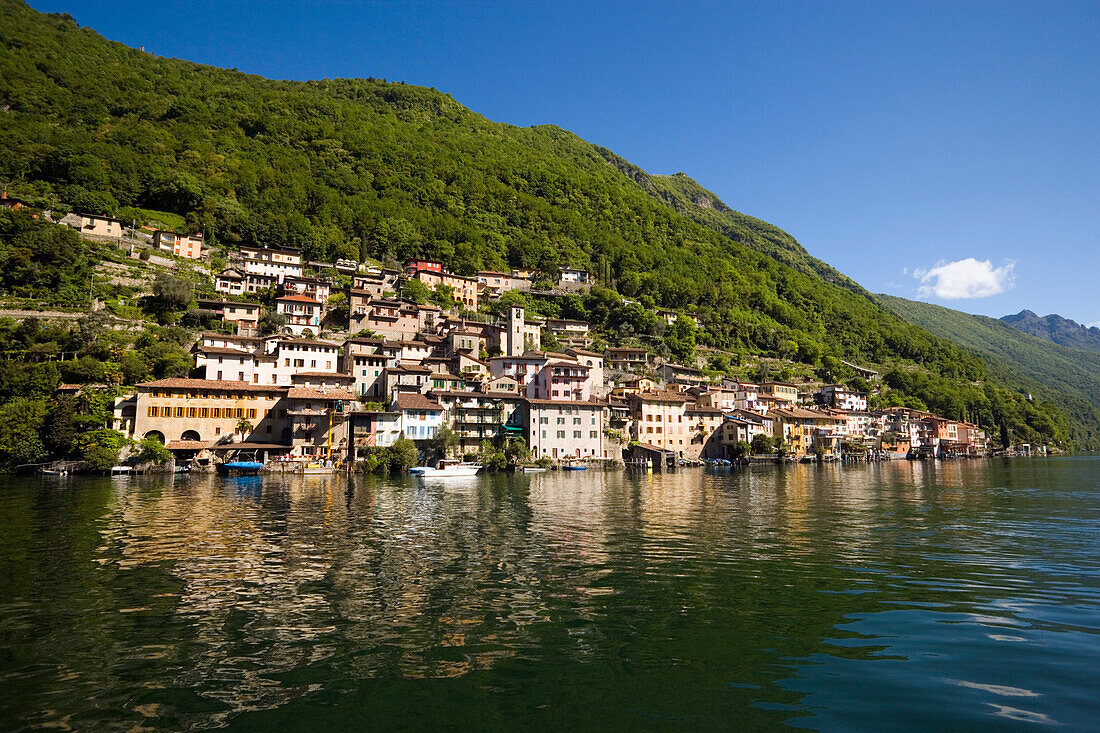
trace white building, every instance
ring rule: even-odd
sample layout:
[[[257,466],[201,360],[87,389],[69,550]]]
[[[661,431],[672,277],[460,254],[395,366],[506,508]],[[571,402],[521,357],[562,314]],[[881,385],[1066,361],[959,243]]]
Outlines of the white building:
[[[534,458],[545,457],[556,460],[571,458],[604,458],[605,440],[603,432],[605,404],[592,402],[570,402],[558,400],[528,400],[524,402],[526,414],[524,422],[527,442]]]
[[[311,336],[320,332],[320,327],[322,304],[316,300],[304,295],[295,294],[276,298],[276,312],[285,315],[287,320],[286,328],[296,335],[303,335],[308,331]]]
[[[406,392],[399,392],[394,396],[392,409],[401,413],[401,420],[402,432],[406,438],[416,441],[425,441],[434,437],[440,428],[446,424],[446,413],[443,407],[437,402],[420,393]]]
[[[282,249],[241,246],[240,251],[240,259],[246,272],[264,276],[273,277],[280,283],[285,276],[302,277],[303,271],[299,250],[289,249]]]

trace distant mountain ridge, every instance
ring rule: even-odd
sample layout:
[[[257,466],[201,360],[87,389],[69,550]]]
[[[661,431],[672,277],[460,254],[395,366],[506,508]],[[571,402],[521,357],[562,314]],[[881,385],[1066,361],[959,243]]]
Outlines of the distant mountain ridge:
[[[1100,449],[1100,353],[1069,348],[1015,329],[1003,320],[969,314],[932,304],[913,301],[887,295],[877,295],[878,300],[900,316],[960,345],[974,350],[983,356],[990,372],[1009,382],[1018,384],[1036,397],[1056,401],[1072,419],[1071,432],[1082,447]]]
[[[1100,328],[1085,326],[1069,319],[1064,318],[1057,314],[1052,314],[1042,317],[1026,309],[1014,315],[1003,316],[1000,320],[1023,332],[1066,347],[1087,351],[1100,353]]]

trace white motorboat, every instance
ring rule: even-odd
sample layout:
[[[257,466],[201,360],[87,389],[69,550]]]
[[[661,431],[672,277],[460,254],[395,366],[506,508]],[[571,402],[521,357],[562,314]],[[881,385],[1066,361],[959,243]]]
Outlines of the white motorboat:
[[[476,475],[482,467],[479,463],[461,463],[457,461],[442,461],[438,467],[420,466],[410,468],[409,472],[414,475],[421,476],[425,478],[458,477],[467,477]]]

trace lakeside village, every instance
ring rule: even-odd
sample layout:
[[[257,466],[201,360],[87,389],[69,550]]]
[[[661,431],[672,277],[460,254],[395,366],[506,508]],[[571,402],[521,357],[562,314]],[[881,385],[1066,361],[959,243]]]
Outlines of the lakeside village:
[[[710,379],[696,366],[677,364],[636,346],[592,351],[593,334],[585,321],[531,318],[521,306],[508,307],[506,315],[480,320],[470,317],[486,299],[497,299],[509,290],[530,291],[539,272],[481,272],[471,277],[448,273],[438,261],[409,260],[400,271],[341,259],[334,268],[352,279],[346,293],[347,331],[343,339],[320,338],[334,286],[327,278],[308,275],[298,250],[242,246],[224,270],[213,275],[215,290],[224,297],[197,301],[221,320],[222,331],[204,331],[192,348],[195,368],[191,377],[148,381],[114,400],[114,426],[134,441],[153,437],[171,453],[173,470],[210,470],[237,460],[274,470],[333,470],[370,462],[373,454],[409,440],[416,448],[418,464],[447,455],[485,460],[486,450],[509,454],[510,462],[552,467],[635,466],[664,470],[683,464],[775,461],[979,457],[990,453],[986,435],[978,426],[907,407],[868,410],[868,394],[840,384],[797,385],[780,381],[750,382],[728,378]],[[202,236],[158,231],[147,238],[153,248],[193,261],[204,257]],[[104,217],[69,215],[85,237],[121,238],[125,223]],[[396,297],[412,280],[452,294],[454,309]],[[272,291],[281,333],[260,336],[264,305],[239,298]],[[587,271],[561,267],[553,290],[568,293],[588,289],[593,278]],[[878,379],[874,370],[846,364],[871,384]],[[95,385],[61,385],[61,393],[76,394]],[[685,314],[659,312],[670,324]]]

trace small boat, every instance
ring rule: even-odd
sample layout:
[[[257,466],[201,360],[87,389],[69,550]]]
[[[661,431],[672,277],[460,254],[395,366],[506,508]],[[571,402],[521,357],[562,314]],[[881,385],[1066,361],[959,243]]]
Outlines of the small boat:
[[[546,472],[548,468],[537,466],[523,466],[520,470],[524,473],[537,473]]]
[[[110,470],[110,474],[113,476],[122,476],[131,474],[133,472],[133,468],[131,466],[121,465],[115,465]]]
[[[475,476],[482,467],[479,463],[461,463],[457,461],[441,461],[438,467],[420,466],[413,467],[408,470],[410,474],[428,478],[461,477]]]
[[[53,469],[43,468],[39,470],[39,473],[43,475],[58,476],[63,476],[68,475],[68,471],[61,469]]]
[[[253,475],[259,472],[264,464],[258,461],[251,461],[237,460],[217,464],[218,473],[224,476],[233,475]]]
[[[301,470],[304,475],[327,475],[332,474],[335,470],[335,466],[330,465],[326,466],[321,463],[309,463],[311,464],[304,465]]]
[[[565,465],[562,468],[562,470],[571,471],[582,471],[587,469],[587,466]]]

